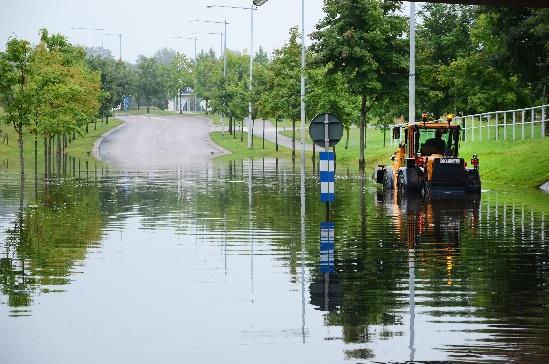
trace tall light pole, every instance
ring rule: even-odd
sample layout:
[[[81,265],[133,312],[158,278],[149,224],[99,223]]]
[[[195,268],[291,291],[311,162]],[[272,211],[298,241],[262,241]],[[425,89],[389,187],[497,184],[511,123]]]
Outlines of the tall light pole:
[[[178,36],[171,37],[174,39],[179,39],[194,40],[194,63],[196,67],[197,49],[197,39],[199,39],[195,36],[200,33],[192,33],[193,35],[193,37]],[[196,98],[196,94],[194,89],[193,88],[194,100],[194,110],[196,113],[196,102],[197,102]]]
[[[227,25],[229,24],[226,20],[222,21],[217,21],[198,19],[194,19],[189,21],[190,22],[213,23],[214,24],[223,24],[224,26],[224,39],[223,37],[223,33],[221,33],[223,45],[223,65],[224,63],[223,72],[223,76],[225,80],[226,78],[227,66]],[[225,128],[224,119],[224,114],[222,113],[221,115],[222,133],[224,135]]]
[[[81,30],[96,31],[100,31],[101,33],[101,48],[103,49],[104,44],[103,37],[104,34],[103,33],[104,29],[102,28],[96,28],[78,27],[73,27],[72,30]]]
[[[121,56],[122,42],[122,38],[123,34],[120,34],[106,33],[103,35],[111,36],[115,36],[119,37],[119,59],[121,62]]]
[[[248,149],[251,149],[252,143],[252,107],[251,96],[253,89],[253,84],[252,86],[253,78],[253,42],[254,38],[253,36],[254,30],[253,13],[257,8],[254,6],[261,6],[269,0],[253,0],[252,6],[248,7],[231,6],[219,5],[207,5],[206,8],[225,8],[245,10],[250,10],[250,24],[251,28],[250,51],[249,82],[249,86],[250,100],[248,104],[249,117],[248,118]]]
[[[416,113],[415,108],[415,30],[416,26],[415,21],[415,2],[410,2],[410,41],[409,48],[410,46],[409,57],[410,57],[409,64],[409,122],[414,122]]]
[[[306,119],[305,110],[305,31],[304,27],[305,17],[305,2],[306,1],[302,0],[302,7],[301,42],[302,40],[301,49],[301,93],[300,97],[301,109],[301,128],[300,132],[301,146],[301,165],[304,169],[305,147],[305,117]]]

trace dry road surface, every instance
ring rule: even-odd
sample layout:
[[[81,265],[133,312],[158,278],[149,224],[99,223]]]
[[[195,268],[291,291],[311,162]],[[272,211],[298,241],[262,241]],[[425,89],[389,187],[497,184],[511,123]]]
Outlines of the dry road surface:
[[[95,153],[100,159],[124,170],[163,170],[192,167],[204,167],[215,156],[226,152],[210,140],[209,135],[211,124],[207,119],[186,115],[135,115],[133,116],[117,116],[126,123],[107,135],[96,144]]]

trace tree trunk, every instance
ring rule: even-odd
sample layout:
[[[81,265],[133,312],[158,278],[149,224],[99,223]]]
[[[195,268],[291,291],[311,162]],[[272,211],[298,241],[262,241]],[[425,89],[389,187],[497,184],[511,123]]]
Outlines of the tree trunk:
[[[346,128],[346,136],[345,149],[347,150],[349,146],[349,141],[350,127]]]
[[[248,133],[251,133],[252,138],[251,139],[251,145],[253,148],[254,142],[254,137],[253,139],[254,133],[255,119],[253,119],[251,125],[251,130],[248,130]]]
[[[240,141],[243,142],[243,120],[240,120]]]
[[[365,118],[366,110],[366,96],[362,95],[361,101],[360,118],[360,147],[359,162],[359,166],[362,170],[365,166],[365,152],[366,134],[365,136],[366,130],[366,122]]]
[[[275,148],[278,153],[279,148],[278,145],[278,118],[276,118],[275,123]]]
[[[57,175],[59,176],[61,172],[61,139],[60,135],[57,135],[56,138],[57,150],[56,157],[56,161]]]
[[[35,181],[36,184],[37,177],[38,159],[38,153],[37,149],[38,141],[37,135],[35,133],[34,140],[34,163]]]
[[[265,121],[263,118],[262,125],[262,149],[265,149]]]
[[[24,148],[23,131],[23,127],[21,124],[17,130],[18,138],[19,150],[20,172],[20,178],[21,186],[24,186],[25,179],[24,162]],[[23,191],[20,192],[23,193]]]
[[[44,172],[47,177],[48,164],[47,155],[47,139],[45,136],[43,140],[44,148]]]
[[[387,128],[385,127],[383,127],[383,146],[385,149],[386,145],[386,132]]]
[[[295,159],[296,155],[295,150],[295,120],[292,120],[292,159]]]

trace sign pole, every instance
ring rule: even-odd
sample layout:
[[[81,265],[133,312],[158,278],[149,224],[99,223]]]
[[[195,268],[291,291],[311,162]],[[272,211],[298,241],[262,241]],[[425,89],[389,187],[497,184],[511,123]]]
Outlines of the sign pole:
[[[325,203],[326,209],[326,220],[329,221],[329,203],[335,201],[335,153],[330,150],[330,146],[333,146],[339,142],[343,134],[343,127],[341,122],[335,115],[324,113],[316,116],[311,122],[309,129],[309,134],[314,143],[325,150],[319,153],[320,164],[319,168],[320,186],[320,201]]]
[[[329,115],[325,113],[324,118],[324,150],[327,154],[329,151]],[[326,207],[326,221],[329,222],[330,218],[329,201],[326,201],[325,205]],[[328,166],[328,170],[329,172],[329,168]]]

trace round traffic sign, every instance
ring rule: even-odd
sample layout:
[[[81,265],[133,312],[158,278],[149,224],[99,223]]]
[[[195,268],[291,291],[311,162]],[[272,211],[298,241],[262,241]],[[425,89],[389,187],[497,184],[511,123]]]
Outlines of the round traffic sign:
[[[309,129],[309,135],[315,144],[321,147],[326,147],[326,140],[328,140],[328,146],[335,146],[341,139],[343,135],[343,126],[340,120],[335,115],[327,113],[317,115],[311,122]]]

